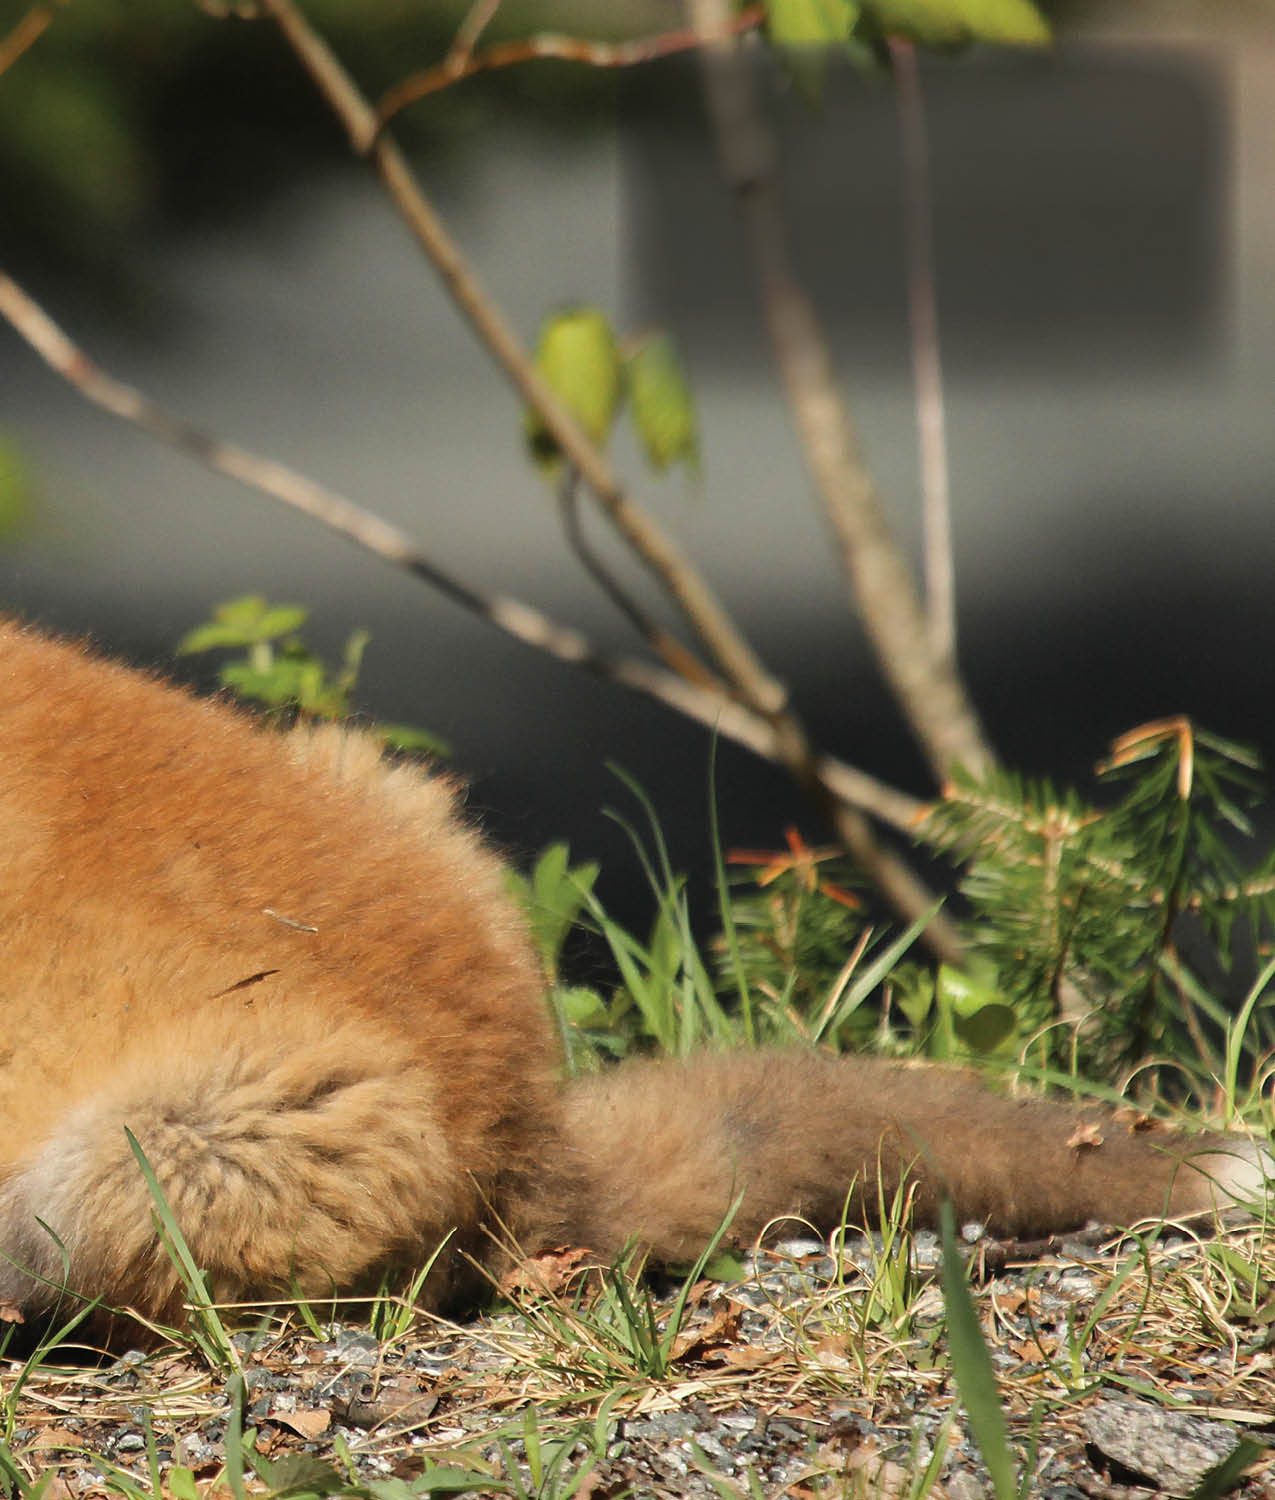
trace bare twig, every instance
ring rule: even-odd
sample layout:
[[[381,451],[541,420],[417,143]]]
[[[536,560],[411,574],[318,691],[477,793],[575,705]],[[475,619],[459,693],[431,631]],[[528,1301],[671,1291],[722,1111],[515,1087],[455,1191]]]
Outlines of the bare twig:
[[[776,174],[776,146],[756,104],[749,65],[738,41],[706,40],[701,52],[709,107],[730,184],[738,195],[759,280],[764,314],[812,476],[839,545],[854,600],[880,663],[936,776],[941,780],[955,764],[977,772],[993,759],[954,665],[935,659],[909,566],[892,535],[835,379],[831,358],[812,305],[792,269]],[[706,39],[718,35],[728,0],[685,0],[694,26]]]
[[[30,48],[53,22],[57,8],[68,0],[46,0],[46,3],[34,4],[0,41],[0,74],[6,71]]]
[[[699,572],[673,541],[627,494],[605,457],[542,378],[512,327],[486,292],[416,182],[400,150],[380,129],[373,111],[333,53],[300,14],[292,0],[263,0],[263,7],[276,23],[345,129],[353,150],[377,170],[394,204],[442,280],[451,297],[524,402],[531,407],[567,462],[573,463],[603,511],[678,606],[736,692],[753,708],[777,719],[787,713],[787,691],[766,670]]]
[[[0,314],[49,366],[92,403],[240,483],[322,523],[372,553],[429,583],[450,599],[519,641],[609,682],[639,692],[772,762],[780,760],[773,728],[764,719],[714,689],[703,687],[645,662],[598,653],[582,634],[512,597],[483,593],[427,559],[401,529],[281,464],[212,437],[156,404],[140,391],[104,373],[12,279],[0,271]],[[817,772],[832,796],[904,831],[912,830],[925,805],[830,756],[817,760]]]
[[[919,898],[925,887],[896,857],[879,846],[866,819],[829,794],[800,720],[791,708],[786,687],[769,673],[699,572],[681,550],[627,494],[605,457],[543,380],[510,324],[483,288],[413,176],[406,161],[343,66],[290,0],[262,0],[263,10],[272,17],[347,132],[352,148],[376,169],[391,198],[455,302],[504,373],[560,449],[564,461],[574,465],[601,509],[678,607],[741,702],[770,721],[779,760],[830,819],[840,838],[897,909],[916,915],[930,903]],[[939,919],[927,932],[927,939],[954,955],[960,948],[953,929]],[[708,31],[713,37],[729,36],[733,17],[724,12]],[[948,760],[972,760],[962,754]]]
[[[905,245],[922,498],[926,611],[930,648],[936,663],[954,665],[956,658],[955,582],[951,528],[949,471],[945,427],[945,408],[939,346],[928,146],[923,102],[915,46],[903,38],[889,38],[889,48],[894,74],[901,142]]]
[[[383,96],[376,107],[376,117],[381,128],[412,103],[476,74],[540,59],[566,60],[603,68],[626,68],[697,48],[701,40],[693,31],[677,31],[616,43],[545,33],[493,45],[480,53],[473,51],[478,37],[500,0],[478,1],[455,43],[442,63],[409,75]],[[758,3],[727,19],[721,31],[722,36],[740,34],[761,25],[765,9]],[[476,28],[465,29],[475,13],[482,19]]]
[[[473,0],[470,8],[457,30],[445,64],[458,68],[463,66],[471,57],[483,32],[499,10],[502,0]]]
[[[399,150],[378,129],[374,114],[335,58],[288,0],[263,0],[263,10],[273,17],[343,123],[354,146],[375,166],[394,202],[484,343],[633,550],[655,574],[704,642],[728,682],[732,703],[701,682],[658,673],[645,664],[604,659],[580,635],[513,600],[485,597],[431,563],[397,528],[278,464],[209,438],[130,388],[103,375],[11,281],[0,279],[5,313],[49,362],[101,406],[200,458],[205,463],[319,519],[406,569],[520,639],[606,678],[661,698],[783,764],[829,818],[842,841],[902,916],[911,919],[930,906],[930,893],[899,858],[879,844],[866,818],[843,799],[852,782],[830,760],[814,753],[780,683],[768,673],[688,559],[627,496],[604,458],[550,391],[500,312],[487,297],[416,184]],[[925,938],[943,957],[958,958],[961,945],[949,922],[933,919]],[[887,791],[882,804],[898,816],[899,795]],[[740,725],[741,712],[763,722]],[[670,665],[685,671],[687,653]],[[859,789],[872,793],[866,777]]]
[[[558,490],[559,507],[565,537],[585,570],[622,614],[626,617],[655,654],[687,681],[713,690],[724,698],[731,697],[728,687],[714,674],[679,640],[655,621],[613,574],[593,548],[584,532],[579,512],[578,495],[579,476],[573,465],[564,464]]]

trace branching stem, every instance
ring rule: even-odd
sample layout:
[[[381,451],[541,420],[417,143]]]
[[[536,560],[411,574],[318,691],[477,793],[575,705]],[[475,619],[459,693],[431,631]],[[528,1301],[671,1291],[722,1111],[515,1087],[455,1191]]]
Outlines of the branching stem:
[[[852,598],[881,665],[939,782],[957,765],[979,775],[994,759],[953,662],[935,658],[911,570],[890,529],[835,377],[831,356],[811,301],[793,270],[778,185],[776,144],[755,100],[751,68],[739,41],[717,39],[729,0],[685,0],[693,26],[705,40],[701,52],[708,106],[728,180],[737,195],[757,276],[767,326],[815,488],[838,543]]]
[[[954,666],[956,659],[956,606],[944,392],[940,356],[928,145],[923,101],[915,46],[907,40],[891,37],[889,47],[894,75],[901,143],[905,251],[907,264],[909,318],[917,415],[924,546],[925,605],[930,649],[936,663]]]
[[[697,48],[701,39],[692,31],[675,31],[617,43],[545,33],[494,45],[476,53],[476,42],[501,0],[477,0],[444,62],[409,75],[386,93],[376,106],[376,117],[382,128],[410,104],[474,75],[540,59],[566,60],[604,68],[626,68]],[[765,18],[763,5],[751,4],[724,22],[721,36],[736,35],[757,28]]]
[[[777,759],[828,816],[840,838],[897,911],[915,916],[930,904],[925,886],[896,855],[879,844],[866,818],[830,794],[818,771],[820,760],[790,704],[786,686],[770,674],[691,561],[626,492],[606,458],[549,388],[499,307],[488,296],[411,172],[410,167],[343,66],[290,0],[261,0],[263,11],[273,19],[347,133],[353,150],[375,169],[395,205],[456,304],[524,402],[528,404],[627,544],[655,577],[699,637],[734,696],[770,724]],[[927,932],[927,939],[953,957],[960,949],[954,928],[939,917]],[[710,25],[697,21],[695,33],[719,39],[731,33],[733,17],[725,10]]]

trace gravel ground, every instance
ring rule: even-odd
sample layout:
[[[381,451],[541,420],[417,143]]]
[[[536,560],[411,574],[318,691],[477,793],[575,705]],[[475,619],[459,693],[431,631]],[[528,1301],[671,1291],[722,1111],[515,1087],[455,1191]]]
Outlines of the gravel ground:
[[[947,1364],[941,1295],[925,1276],[939,1254],[933,1236],[915,1235],[911,1260],[891,1260],[879,1238],[848,1241],[840,1266],[821,1244],[797,1243],[760,1254],[739,1284],[702,1283],[694,1289],[665,1374],[655,1379],[621,1358],[589,1324],[546,1315],[569,1304],[541,1298],[457,1326],[424,1320],[387,1345],[351,1321],[324,1325],[318,1337],[293,1322],[234,1337],[244,1367],[243,1427],[255,1430],[249,1489],[298,1495],[389,1481],[394,1495],[467,1487],[471,1493],[508,1493],[516,1470],[527,1493],[549,1497],[905,1495],[941,1446],[931,1494],[963,1500],[992,1492]],[[1028,1494],[1054,1499],[1183,1494],[1233,1454],[1241,1438],[1275,1444],[1275,1364],[1270,1341],[1270,1283],[1256,1282],[1253,1306],[1220,1316],[1214,1277],[1221,1243],[1163,1239],[1151,1253],[1118,1260],[1091,1235],[1044,1248],[975,1243],[978,1304],[1019,1464],[1032,1467]],[[149,1440],[166,1493],[180,1494],[185,1469],[201,1494],[222,1474],[233,1417],[227,1382],[183,1349],[58,1372],[45,1365],[13,1400],[8,1459],[24,1477],[54,1470],[43,1500],[125,1492],[117,1467],[151,1495]],[[1248,1469],[1227,1491],[1248,1500],[1275,1500],[1275,1459],[1263,1448],[1230,1459]],[[1233,1273],[1263,1240],[1228,1242]],[[17,1365],[4,1378],[11,1399]]]

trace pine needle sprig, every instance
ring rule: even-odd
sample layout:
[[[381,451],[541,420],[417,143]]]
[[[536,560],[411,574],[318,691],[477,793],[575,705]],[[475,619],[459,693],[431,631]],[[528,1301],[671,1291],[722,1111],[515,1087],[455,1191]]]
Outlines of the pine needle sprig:
[[[924,841],[964,866],[959,888],[968,905],[967,935],[972,951],[994,964],[1000,990],[1019,1013],[1019,1030],[1068,1022],[1072,1033],[1056,1033],[1055,1052],[1076,1051],[1090,1070],[1133,1065],[1153,1055],[1194,1058],[1205,1077],[1216,1066],[1216,1019],[1225,1013],[1224,999],[1201,1017],[1198,999],[1232,976],[1241,984],[1255,972],[1259,951],[1275,934],[1275,850],[1250,869],[1239,850],[1254,835],[1250,812],[1263,793],[1254,754],[1176,717],[1145,724],[1118,739],[1099,774],[1124,783],[1122,799],[1105,809],[1051,785],[995,770],[982,780],[956,775],[920,832]],[[1251,1034],[1256,1048],[1269,1031],[1269,1007]]]

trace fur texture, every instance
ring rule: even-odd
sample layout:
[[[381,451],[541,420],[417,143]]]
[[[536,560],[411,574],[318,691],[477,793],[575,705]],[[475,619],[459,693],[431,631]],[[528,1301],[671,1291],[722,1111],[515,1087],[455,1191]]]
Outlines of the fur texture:
[[[163,1319],[178,1315],[182,1294],[153,1233],[150,1199],[123,1132],[136,1135],[218,1297],[351,1289],[388,1266],[419,1264],[450,1230],[472,1255],[491,1257],[484,1224],[503,1223],[527,1250],[571,1242],[609,1256],[636,1234],[658,1259],[685,1260],[702,1248],[737,1191],[746,1190],[734,1233],[747,1240],[775,1216],[796,1213],[828,1228],[855,1183],[855,1208],[871,1211],[880,1163],[888,1186],[910,1170],[926,1217],[948,1191],[962,1214],[1014,1233],[1202,1210],[1260,1185],[1262,1156],[1242,1141],[1131,1132],[1112,1117],[987,1093],[963,1073],[777,1052],[628,1065],[564,1089],[535,963],[495,858],[457,817],[447,781],[385,764],[367,739],[337,728],[270,734],[224,704],[204,701],[13,623],[0,624],[0,1281],[0,1300],[44,1309],[64,1279],[63,1246],[72,1290]]]

